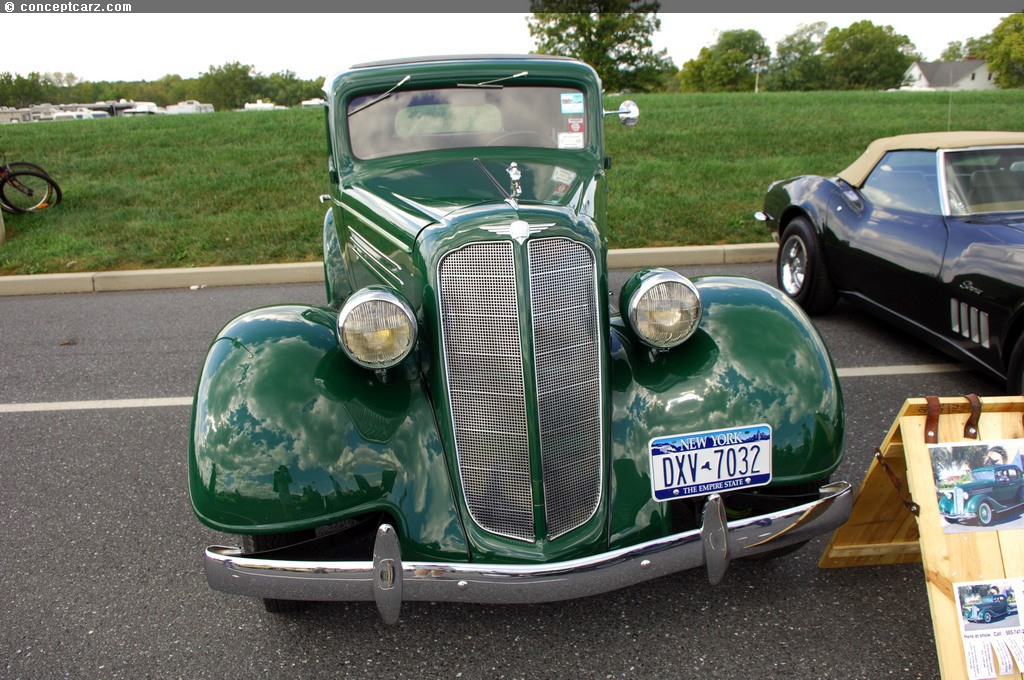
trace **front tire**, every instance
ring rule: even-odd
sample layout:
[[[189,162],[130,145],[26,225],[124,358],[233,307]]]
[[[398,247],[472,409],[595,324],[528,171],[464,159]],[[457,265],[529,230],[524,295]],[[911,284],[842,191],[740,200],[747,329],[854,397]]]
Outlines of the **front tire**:
[[[1007,369],[1007,395],[1021,395],[1024,391],[1024,338],[1020,338],[1017,342],[1011,354]]]
[[[823,314],[831,310],[838,298],[838,293],[827,272],[823,247],[820,239],[806,219],[798,216],[788,224],[782,235],[776,263],[776,273],[779,288],[811,315]]]
[[[980,525],[987,527],[992,524],[994,514],[989,502],[982,502],[978,507],[977,514],[977,518]]]
[[[243,553],[248,554],[281,548],[315,538],[315,530],[309,530],[290,533],[277,534],[247,535],[242,536],[242,543]],[[274,613],[292,613],[300,610],[305,603],[300,601],[263,598],[263,603],[267,612]]]

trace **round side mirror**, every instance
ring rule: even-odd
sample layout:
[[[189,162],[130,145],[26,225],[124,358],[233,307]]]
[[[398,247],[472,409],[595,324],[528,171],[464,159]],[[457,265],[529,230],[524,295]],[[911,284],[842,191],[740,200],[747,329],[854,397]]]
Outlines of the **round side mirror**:
[[[640,113],[638,105],[633,100],[626,100],[620,104],[618,112],[619,119],[624,126],[631,127],[637,124]]]

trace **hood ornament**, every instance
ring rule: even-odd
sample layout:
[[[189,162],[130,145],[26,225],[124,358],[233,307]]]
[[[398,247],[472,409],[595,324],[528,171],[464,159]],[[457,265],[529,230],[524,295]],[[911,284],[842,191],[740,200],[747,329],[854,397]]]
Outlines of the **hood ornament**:
[[[513,161],[507,169],[511,182],[510,196],[514,199],[521,195],[522,191],[520,181],[522,176],[517,163]]]

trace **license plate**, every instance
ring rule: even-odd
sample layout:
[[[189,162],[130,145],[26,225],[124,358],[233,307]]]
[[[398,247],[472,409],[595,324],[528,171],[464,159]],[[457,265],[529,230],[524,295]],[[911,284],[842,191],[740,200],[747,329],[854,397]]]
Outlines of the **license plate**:
[[[649,445],[653,498],[659,502],[766,485],[771,482],[772,432],[770,425],[761,424],[727,429],[672,435],[652,439]]]

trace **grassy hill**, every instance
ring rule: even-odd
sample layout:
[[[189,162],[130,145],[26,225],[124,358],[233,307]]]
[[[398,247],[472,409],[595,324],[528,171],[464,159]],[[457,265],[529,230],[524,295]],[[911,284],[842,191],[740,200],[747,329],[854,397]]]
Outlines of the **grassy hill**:
[[[62,205],[35,215],[5,215],[7,241],[0,249],[0,274],[15,274],[319,260],[323,208],[317,198],[327,190],[323,116],[317,108],[266,112],[229,112],[200,116],[170,116],[3,126],[0,130],[0,150],[8,160],[28,160],[45,166],[64,188]],[[636,95],[642,114],[637,127],[628,130],[608,121],[611,248],[768,241],[768,234],[752,217],[770,180],[806,173],[835,174],[853,160],[874,137],[946,129],[1023,129],[1024,91],[960,93],[851,93],[674,94]]]

